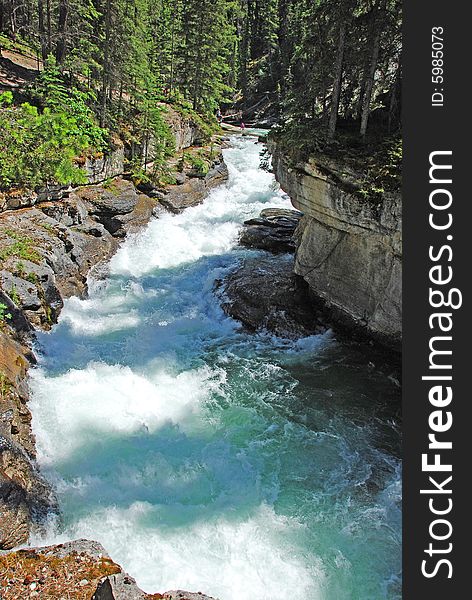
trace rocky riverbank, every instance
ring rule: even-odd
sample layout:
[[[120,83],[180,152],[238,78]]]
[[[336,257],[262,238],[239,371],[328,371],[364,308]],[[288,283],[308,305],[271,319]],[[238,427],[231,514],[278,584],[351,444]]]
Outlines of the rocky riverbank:
[[[123,167],[120,150],[113,158],[103,158],[100,166],[91,169],[89,179],[92,184],[80,188],[49,190],[45,193],[3,194],[0,210],[0,524],[0,550],[8,550],[27,542],[32,532],[41,530],[47,516],[57,510],[54,492],[40,474],[35,461],[35,445],[28,405],[27,371],[35,362],[33,347],[36,329],[49,330],[57,321],[65,298],[75,295],[82,297],[87,294],[87,277],[92,269],[106,271],[106,263],[125,236],[143,226],[154,216],[174,206],[176,210],[201,202],[209,190],[228,177],[220,149],[211,146],[212,161],[206,174],[198,178],[184,164],[172,184],[158,190],[148,189],[146,194],[136,189],[132,182],[122,177]],[[120,586],[110,581],[95,598],[183,598],[192,596],[173,594],[148,596],[136,588],[130,597],[129,590],[116,592]],[[176,128],[176,142],[180,151],[193,143],[199,131],[179,119]],[[33,597],[33,587],[23,596],[13,585],[7,598]],[[42,550],[34,549],[27,560],[37,563],[46,555]],[[67,586],[60,592],[72,598],[92,597],[73,593]],[[0,558],[5,574],[11,553]],[[178,205],[176,198],[186,198]]]
[[[192,593],[176,590],[161,593],[147,594],[137,586],[136,581],[114,562],[99,543],[86,540],[78,540],[58,545],[21,550],[0,555],[0,585],[2,589],[2,599],[21,600],[28,598],[47,598],[75,600],[214,600],[200,592]]]
[[[295,238],[296,252],[294,271],[306,281],[312,295],[331,315],[333,320],[354,329],[394,350],[400,350],[402,331],[402,296],[401,283],[402,261],[401,192],[386,192],[374,200],[362,196],[363,181],[360,174],[353,172],[339,161],[313,157],[306,161],[294,164],[289,157],[281,152],[273,139],[269,144],[275,176],[292,201],[293,205],[303,213]]]

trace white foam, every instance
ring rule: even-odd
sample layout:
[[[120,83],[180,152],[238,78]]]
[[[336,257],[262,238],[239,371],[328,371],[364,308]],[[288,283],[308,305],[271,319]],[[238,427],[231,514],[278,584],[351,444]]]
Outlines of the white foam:
[[[200,257],[226,253],[235,245],[243,220],[256,215],[266,206],[287,208],[291,206],[289,198],[276,186],[272,175],[258,168],[258,156],[261,148],[257,143],[244,143],[239,147],[224,151],[225,155],[231,159],[229,165],[229,179],[227,183],[213,190],[203,204],[189,208],[179,215],[166,214],[151,223],[147,229],[126,242],[111,260],[111,273],[139,276],[159,268],[163,269],[198,260]]]
[[[337,560],[334,575],[330,556],[334,540],[313,544],[312,518],[307,519],[289,499],[297,488],[283,490],[283,468],[298,468],[315,439],[314,462],[294,478],[316,477],[314,487],[322,485],[328,472],[343,490],[346,484],[344,455],[340,455],[337,436],[326,441],[327,432],[313,433],[282,415],[298,382],[284,369],[299,361],[311,361],[333,342],[330,332],[293,343],[268,334],[252,335],[238,333],[236,324],[224,315],[213,292],[214,281],[235,265],[243,251],[229,253],[236,244],[242,221],[257,214],[265,206],[290,207],[290,202],[275,184],[272,175],[258,169],[259,145],[242,138],[226,151],[230,176],[228,183],[214,190],[204,203],[177,215],[167,214],[152,222],[145,231],[125,241],[112,261],[107,281],[89,281],[89,299],[70,298],[65,304],[58,327],[43,337],[46,351],[38,368],[31,372],[33,426],[42,470],[55,484],[64,514],[60,532],[53,527],[47,537],[32,542],[44,544],[82,537],[96,539],[149,592],[180,588],[207,593],[222,600],[274,600],[280,598],[306,598],[312,600],[339,600],[350,597],[349,580],[332,586],[349,562]],[[383,500],[389,509],[375,514],[379,521],[395,510],[397,493],[393,487]],[[273,506],[277,500],[287,512],[298,518],[283,517]],[[344,535],[355,538],[357,529],[353,527]],[[339,522],[334,523],[335,536],[339,534]]]
[[[160,367],[154,370],[150,364],[146,376],[137,373],[128,367],[91,362],[84,370],[70,370],[66,374],[49,378],[40,368],[31,372],[31,383],[34,393],[30,406],[34,417],[33,422],[40,462],[45,466],[68,458],[80,447],[87,446],[103,436],[127,435],[144,430],[154,432],[165,423],[178,423],[181,428],[190,427],[193,418],[210,392],[221,382],[207,367],[174,375]]]
[[[51,539],[57,543],[71,537],[88,537],[102,542],[116,561],[137,578],[140,585],[147,592],[165,591],[171,589],[185,589],[204,592],[222,600],[274,600],[278,598],[306,598],[312,600],[321,600],[325,577],[321,561],[312,556],[307,560],[290,541],[290,537],[300,526],[292,519],[276,515],[272,508],[262,505],[244,519],[221,516],[187,525],[183,528],[160,526],[160,508],[145,502],[136,502],[124,509],[110,507],[99,509],[75,525],[68,532],[68,536],[58,536]]]

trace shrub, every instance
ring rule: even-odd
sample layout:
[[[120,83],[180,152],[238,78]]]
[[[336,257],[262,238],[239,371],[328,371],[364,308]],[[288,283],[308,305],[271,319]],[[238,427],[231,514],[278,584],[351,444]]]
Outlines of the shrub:
[[[203,176],[207,174],[209,170],[210,166],[209,162],[204,157],[201,152],[194,154],[190,152],[185,153],[185,158],[192,168],[197,175]]]
[[[13,242],[0,251],[0,260],[4,261],[11,257],[21,258],[22,259],[37,263],[41,260],[41,256],[33,246],[33,240],[25,236],[16,233],[8,229],[6,232],[8,236],[14,240]]]
[[[57,66],[53,57],[49,55],[44,69],[29,89],[29,95],[34,102],[39,104],[44,108],[49,108],[53,114],[64,113],[73,118],[81,135],[86,136],[90,145],[94,151],[102,151],[108,146],[108,131],[98,125],[93,111],[90,107],[97,103],[97,97],[92,90],[81,90],[78,81],[66,82],[64,75]]]
[[[0,95],[0,189],[7,189],[14,186],[32,188],[53,183],[66,184],[86,182],[86,176],[74,163],[75,158],[89,149],[91,140],[79,127],[75,118],[63,113],[55,113],[46,107],[42,113],[34,106],[26,102],[18,107],[13,106],[11,93],[7,92]]]
[[[8,312],[7,313],[8,308],[5,304],[1,303],[0,304],[0,326],[5,324],[6,320],[10,320],[12,319],[12,315]]]

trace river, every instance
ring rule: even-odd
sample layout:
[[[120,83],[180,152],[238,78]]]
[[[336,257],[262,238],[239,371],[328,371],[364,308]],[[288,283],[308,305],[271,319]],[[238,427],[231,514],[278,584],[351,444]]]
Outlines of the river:
[[[249,334],[223,313],[213,291],[214,283],[254,251],[236,246],[241,223],[267,207],[290,207],[289,199],[278,187],[272,175],[259,167],[260,145],[254,139],[235,137],[224,154],[229,170],[229,182],[212,191],[204,203],[177,215],[165,214],[125,241],[111,261],[108,277],[91,281],[88,299],[67,299],[59,321],[50,333],[38,334],[39,365],[31,375],[33,425],[41,468],[57,491],[62,515],[36,543],[52,543],[82,537],[97,540],[149,592],[179,588],[203,592],[223,600],[277,600],[283,598],[311,600],[375,600],[400,598],[401,538],[400,438],[398,421],[399,389],[391,368],[364,348],[336,338],[331,332],[293,342],[264,334]]]

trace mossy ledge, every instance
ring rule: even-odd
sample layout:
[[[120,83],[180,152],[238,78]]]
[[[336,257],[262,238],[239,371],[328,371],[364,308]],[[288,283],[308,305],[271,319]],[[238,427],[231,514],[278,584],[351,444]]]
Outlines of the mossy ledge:
[[[121,567],[113,561],[99,543],[86,540],[78,540],[58,545],[19,550],[14,552],[0,554],[0,583],[3,599],[10,600],[29,598],[41,598],[76,600],[215,600],[201,593],[190,593],[179,590],[148,594],[140,589],[133,578],[123,571]]]

